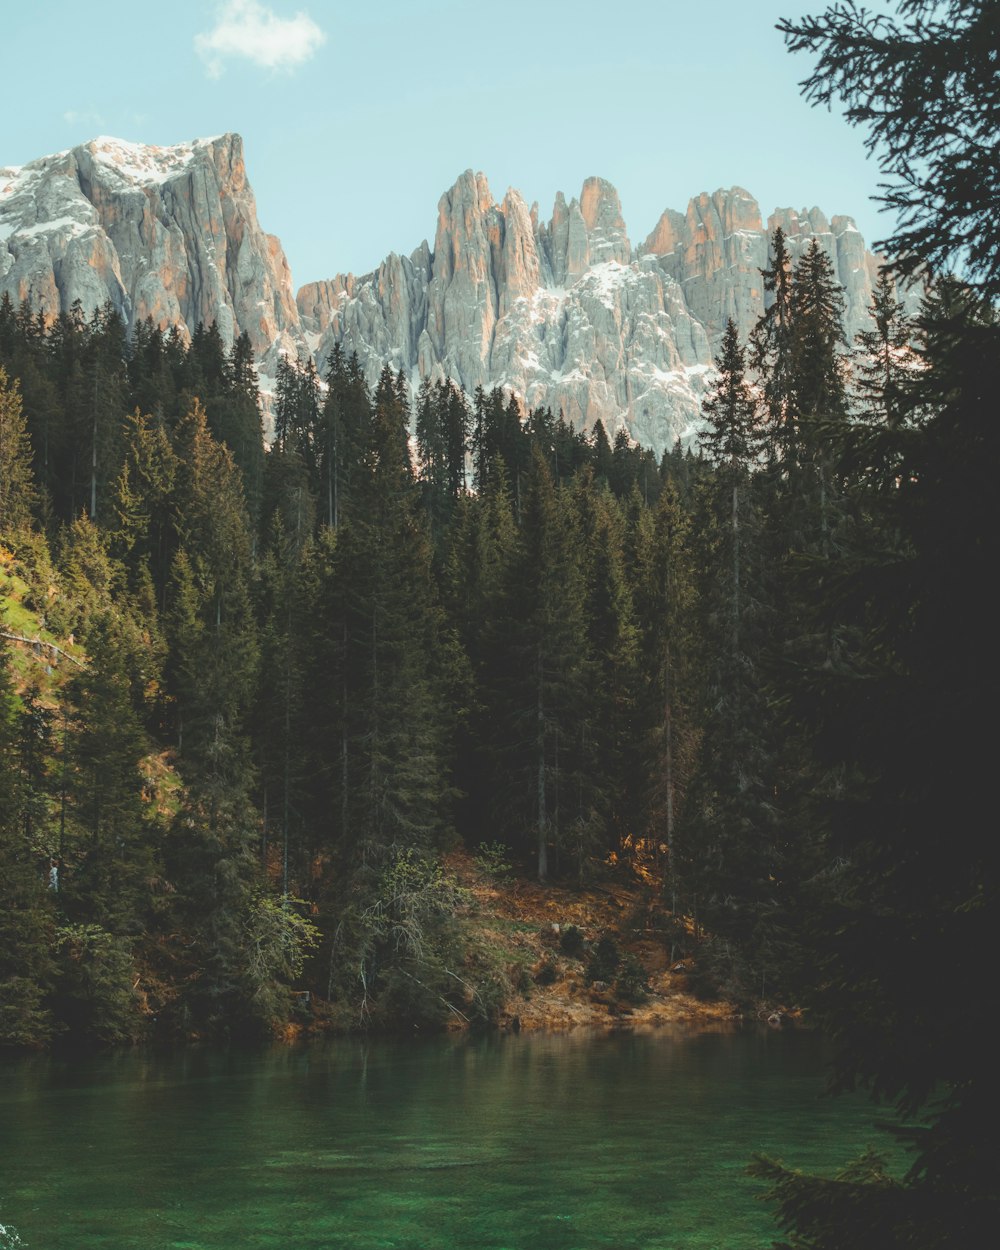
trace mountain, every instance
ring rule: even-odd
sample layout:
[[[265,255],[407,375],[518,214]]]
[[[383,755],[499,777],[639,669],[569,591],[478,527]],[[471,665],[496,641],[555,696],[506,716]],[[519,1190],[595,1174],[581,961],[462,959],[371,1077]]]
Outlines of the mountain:
[[[201,322],[216,321],[227,346],[240,331],[246,331],[259,358],[279,346],[294,348],[299,336],[289,268],[278,239],[261,231],[238,134],[168,147],[143,146],[105,137],[19,167],[0,167],[0,292],[7,292],[16,304],[26,298],[35,309],[52,316],[80,301],[86,314],[109,300],[130,326],[148,316],[163,328],[176,324],[188,335]]]
[[[632,248],[615,187],[596,176],[585,181],[579,199],[557,195],[550,220],[543,224],[514,189],[496,204],[484,176],[469,171],[440,199],[434,249],[423,243],[409,257],[390,254],[375,273],[358,278],[348,274],[302,287],[297,298],[303,327],[320,359],[337,343],[356,353],[372,378],[386,359],[412,377],[452,377],[471,392],[476,386],[512,388],[531,406],[548,405],[579,427],[591,428],[600,418],[612,436],[623,426],[633,438],[660,451],[698,427],[702,396],[726,319],[732,316],[745,338],[764,308],[760,269],[767,264],[768,236],[781,224],[794,257],[815,237],[829,254],[845,293],[848,336],[865,327],[877,262],[849,217],[826,218],[820,210],[777,209],[764,225],[757,202],[740,187],[692,199],[685,215],[667,209],[643,245]]]
[[[225,343],[245,329],[268,381],[280,351],[310,353],[322,371],[334,343],[356,352],[372,384],[386,360],[418,386],[421,377],[451,377],[471,393],[477,386],[513,388],[530,407],[548,405],[582,429],[603,421],[612,437],[619,428],[659,451],[696,430],[712,358],[728,316],[746,336],[763,308],[761,279],[770,233],[781,224],[795,256],[814,236],[829,253],[845,293],[849,336],[865,325],[877,263],[849,217],[826,218],[820,210],[777,209],[764,224],[757,201],[740,187],[699,195],[683,214],[667,209],[642,245],[632,246],[614,186],[594,176],[569,203],[560,192],[547,222],[512,188],[497,204],[483,175],[466,171],[440,200],[433,249],[425,241],[409,255],[390,254],[374,273],[308,283],[293,299],[291,276],[279,241],[260,230],[238,135],[160,148],[103,138],[17,168],[0,168],[0,291],[51,316],[80,300],[86,312],[109,299],[130,325],[149,316],[162,327],[177,324],[186,335],[200,322],[217,321]]]

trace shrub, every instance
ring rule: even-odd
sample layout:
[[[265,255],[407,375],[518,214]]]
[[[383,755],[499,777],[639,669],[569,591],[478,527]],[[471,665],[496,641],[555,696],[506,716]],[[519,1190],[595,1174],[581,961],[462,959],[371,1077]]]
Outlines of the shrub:
[[[480,842],[474,856],[474,862],[478,870],[491,881],[498,885],[506,884],[513,878],[514,871],[509,858],[509,849],[506,844],[500,841]]]
[[[553,984],[558,978],[558,971],[555,965],[549,960],[544,960],[534,975],[534,980],[537,985],[544,986]]]
[[[559,944],[562,953],[572,958],[580,958],[583,954],[585,943],[582,931],[576,925],[569,925],[561,932]]]
[[[615,989],[619,996],[632,1003],[640,1003],[646,1000],[649,990],[645,968],[635,955],[626,952],[620,963],[615,981]]]
[[[593,949],[588,965],[586,974],[588,982],[599,981],[609,982],[613,979],[621,959],[619,948],[613,936],[606,932],[600,938]]]
[[[57,966],[55,997],[57,1016],[66,1021],[71,1035],[109,1043],[136,1041],[143,1034],[145,1024],[139,999],[134,991],[135,974],[131,946],[126,938],[112,935],[96,924],[76,924],[58,929],[56,946]]]

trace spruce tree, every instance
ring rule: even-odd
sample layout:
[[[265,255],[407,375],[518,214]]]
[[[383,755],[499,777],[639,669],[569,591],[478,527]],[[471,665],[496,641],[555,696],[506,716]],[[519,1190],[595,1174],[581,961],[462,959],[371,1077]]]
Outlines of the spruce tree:
[[[796,441],[792,415],[789,411],[791,384],[790,380],[792,344],[791,275],[791,259],[782,227],[777,227],[770,241],[770,266],[761,271],[765,295],[765,309],[752,331],[750,358],[752,368],[762,380],[762,396],[766,414],[768,441],[768,457],[772,462],[780,458],[794,461]]]
[[[532,829],[539,880],[548,878],[550,845],[559,840],[561,804],[573,801],[579,756],[584,676],[588,663],[582,569],[565,499],[556,492],[544,454],[535,446],[526,482],[517,547],[507,573],[502,612],[491,626],[495,632],[487,688],[493,732],[486,748],[493,774],[493,799],[507,837],[516,845],[523,846],[523,830]]]
[[[17,382],[10,380],[4,368],[0,365],[0,534],[10,537],[29,525],[35,492],[31,463],[31,448]]]
[[[50,1038],[54,1022],[45,1001],[52,975],[53,900],[46,886],[50,856],[43,856],[37,840],[27,835],[23,809],[26,797],[20,761],[20,712],[10,673],[7,643],[0,638],[0,1046],[39,1046]]]
[[[736,326],[731,319],[727,323],[720,352],[715,362],[720,380],[706,398],[703,408],[707,429],[700,437],[700,444],[716,467],[715,479],[730,496],[728,538],[729,619],[732,637],[731,650],[738,650],[744,609],[743,594],[743,555],[745,518],[751,486],[751,474],[756,466],[760,445],[757,403],[748,379],[745,353],[739,342]]]
[[[118,935],[138,935],[149,925],[149,884],[155,876],[154,833],[146,819],[140,763],[150,749],[141,718],[145,689],[133,682],[133,674],[142,675],[141,658],[128,656],[129,649],[143,645],[140,638],[131,637],[124,621],[107,605],[89,619],[86,631],[88,666],[73,675],[66,693],[67,709],[72,722],[68,748],[69,784],[68,795],[74,830],[73,844],[64,848],[68,868],[61,894],[64,905],[76,920],[99,924],[105,931]]]
[[[903,272],[967,264],[986,301],[960,281],[939,281],[919,321],[920,360],[880,459],[905,471],[856,475],[869,532],[841,564],[813,581],[816,622],[829,634],[850,637],[851,649],[802,671],[795,708],[820,762],[844,782],[815,813],[839,848],[845,869],[829,880],[809,936],[817,972],[806,1000],[834,1036],[836,1086],[864,1088],[922,1122],[898,1127],[914,1156],[905,1178],[890,1184],[878,1160],[862,1159],[848,1176],[827,1180],[768,1163],[760,1167],[793,1245],[952,1248],[987,1243],[995,1232],[998,1177],[993,1140],[998,1104],[990,1001],[976,960],[952,953],[993,949],[998,928],[996,843],[983,821],[992,808],[989,725],[998,696],[989,578],[982,571],[996,564],[996,528],[991,521],[991,476],[998,457],[995,400],[1000,350],[993,297],[1000,265],[995,228],[967,231],[983,211],[994,221],[996,112],[994,16],[990,5],[905,1],[890,18],[844,5],[782,26],[793,47],[814,50],[821,59],[806,88],[814,99],[844,98],[850,119],[870,126],[870,143],[895,181],[888,199],[904,213],[893,239]]]
[[[912,395],[920,390],[919,377],[920,361],[915,348],[917,326],[905,313],[887,268],[883,267],[879,273],[870,308],[872,327],[856,334],[851,398],[854,421],[844,455],[844,471],[847,476],[879,477],[886,487],[906,473],[905,461],[900,458],[906,443],[899,436],[901,425],[920,420],[921,415],[913,409]]]
[[[599,849],[619,850],[640,830],[641,812],[638,778],[640,765],[638,703],[639,693],[639,637],[631,589],[626,575],[624,547],[625,518],[611,493],[597,489],[589,466],[576,479],[573,490],[579,559],[585,583],[585,613],[588,663],[577,739],[566,753],[568,762],[576,758],[576,794],[567,786],[562,840],[576,853],[578,874],[582,877],[585,855]]]

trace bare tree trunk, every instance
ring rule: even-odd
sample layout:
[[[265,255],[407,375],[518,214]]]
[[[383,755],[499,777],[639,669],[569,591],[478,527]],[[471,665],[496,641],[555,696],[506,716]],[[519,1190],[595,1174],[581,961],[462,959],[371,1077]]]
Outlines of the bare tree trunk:
[[[98,461],[97,442],[98,424],[95,399],[95,411],[92,430],[91,482],[90,499],[90,520],[96,521],[97,468]]]
[[[668,639],[666,646],[664,683],[664,740],[665,756],[664,760],[665,772],[666,835],[669,856],[673,854],[675,816],[674,797],[673,728],[672,701],[672,672],[671,649]]]
[[[545,734],[542,647],[540,642],[537,649],[537,706],[536,710],[537,732],[537,794],[538,816],[538,873],[539,881],[546,882],[548,869],[547,852],[545,767]]]
[[[348,631],[346,621],[343,628],[343,645],[344,665],[342,679],[342,728],[341,759],[341,838],[346,837],[348,822],[349,800],[349,759],[348,736],[348,698],[346,664]]]
[[[739,489],[738,482],[734,476],[732,496],[733,565],[733,651],[735,656],[739,647],[739,643],[741,612],[741,588],[739,502]]]

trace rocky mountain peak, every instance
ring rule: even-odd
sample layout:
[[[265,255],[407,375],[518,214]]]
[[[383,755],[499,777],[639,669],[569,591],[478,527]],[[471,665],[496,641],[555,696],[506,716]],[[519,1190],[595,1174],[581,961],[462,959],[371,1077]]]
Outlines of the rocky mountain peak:
[[[591,263],[614,261],[621,264],[628,264],[631,259],[631,250],[618,194],[612,184],[600,177],[590,177],[584,182],[580,198],[580,211],[588,233]]]
[[[176,325],[187,335],[201,322],[216,321],[225,344],[246,330],[259,357],[298,334],[298,318],[288,265],[278,240],[261,230],[245,168],[241,136],[229,134],[168,147],[141,145],[105,136],[18,168],[0,169],[0,290],[52,317],[79,300],[86,313],[110,300],[129,327],[149,317],[161,328]]]
[[[528,406],[549,406],[583,429],[601,420],[612,435],[619,428],[659,451],[698,428],[701,398],[726,320],[731,317],[745,338],[764,307],[760,269],[767,265],[769,232],[781,224],[794,257],[814,238],[827,250],[845,293],[847,334],[864,326],[877,264],[849,216],[828,217],[818,209],[775,209],[764,228],[759,205],[739,186],[696,195],[683,213],[667,208],[641,247],[633,252],[617,192],[609,181],[590,176],[575,199],[558,192],[548,222],[512,187],[497,204],[484,174],[466,169],[439,201],[433,249],[424,241],[411,253],[391,252],[372,274],[342,275],[304,285],[293,302],[290,274],[279,241],[260,229],[239,135],[226,135],[158,148],[104,137],[17,168],[0,168],[0,290],[51,317],[79,300],[86,312],[110,300],[130,327],[143,318],[190,333],[198,323],[216,321],[225,343],[247,331],[265,375],[273,374],[278,351],[311,355],[322,370],[335,343],[356,354],[371,383],[387,362],[418,386],[421,379],[450,377],[465,388],[501,386],[517,393]]]
[[[497,205],[483,176],[469,171],[441,198],[433,255],[418,249],[407,262],[390,257],[376,275],[358,279],[341,276],[300,291],[299,308],[320,362],[337,342],[357,355],[372,381],[386,359],[413,379],[450,377],[468,390],[498,385],[517,392],[529,406],[547,405],[584,429],[601,419],[610,432],[622,428],[659,451],[698,428],[702,395],[727,318],[732,318],[745,338],[765,306],[760,270],[767,265],[769,232],[783,223],[794,256],[815,236],[828,249],[846,297],[848,335],[865,325],[876,264],[848,217],[827,218],[818,210],[776,210],[765,229],[759,204],[743,187],[724,188],[692,198],[684,214],[667,208],[641,248],[633,253],[617,192],[609,181],[588,177],[576,199],[557,192],[548,223],[512,188]]]

